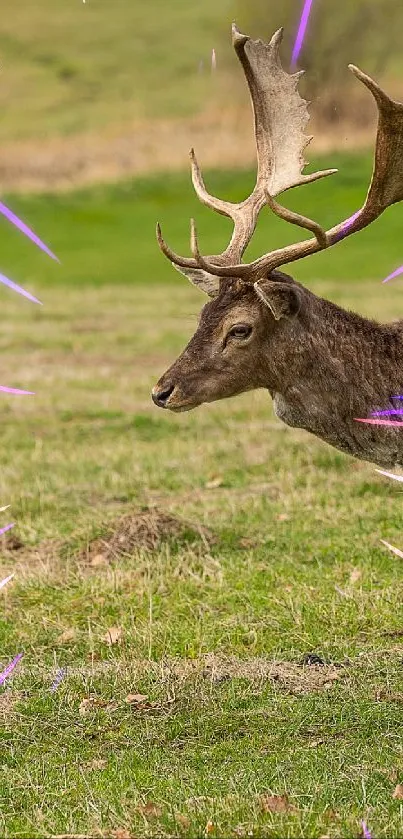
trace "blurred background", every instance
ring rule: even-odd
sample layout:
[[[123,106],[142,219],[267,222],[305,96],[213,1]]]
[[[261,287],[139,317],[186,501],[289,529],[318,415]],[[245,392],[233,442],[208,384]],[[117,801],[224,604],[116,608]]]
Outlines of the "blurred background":
[[[112,0],[16,0],[11,14],[3,15],[0,30],[0,181],[3,189],[57,189],[134,174],[186,167],[189,147],[196,143],[206,165],[219,167],[249,164],[254,156],[248,97],[240,67],[232,51],[230,32],[231,20],[252,37],[269,38],[280,25],[286,27],[282,56],[287,70],[302,8],[302,0],[205,0],[201,3],[190,3],[185,0]],[[359,147],[371,142],[374,119],[374,104],[346,68],[349,62],[357,63],[382,81],[393,95],[403,96],[403,65],[400,38],[403,27],[403,6],[396,0],[315,0],[299,65],[309,71],[301,90],[311,99],[316,151]],[[216,69],[212,68],[212,49],[216,57]]]

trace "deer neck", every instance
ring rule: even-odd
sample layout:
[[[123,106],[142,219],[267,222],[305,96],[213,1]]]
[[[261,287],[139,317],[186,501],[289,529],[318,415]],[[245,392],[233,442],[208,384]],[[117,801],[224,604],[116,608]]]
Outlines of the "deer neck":
[[[329,302],[310,295],[310,305],[304,315],[283,332],[274,355],[276,383],[268,388],[273,398],[275,414],[287,425],[307,430],[338,449],[354,456],[386,466],[403,464],[403,429],[387,428],[359,423],[355,419],[369,417],[372,411],[398,407],[391,400],[392,395],[403,394],[403,322],[387,325],[382,325],[340,308]]]

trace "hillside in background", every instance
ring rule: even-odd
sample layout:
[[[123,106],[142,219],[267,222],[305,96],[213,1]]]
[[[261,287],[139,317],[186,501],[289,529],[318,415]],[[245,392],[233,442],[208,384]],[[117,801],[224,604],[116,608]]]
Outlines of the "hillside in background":
[[[10,15],[3,16],[0,26],[0,109],[0,179],[3,189],[63,188],[96,180],[111,180],[128,174],[186,166],[188,148],[195,142],[206,166],[229,166],[250,164],[253,154],[248,98],[242,75],[231,48],[230,25],[233,18],[252,35],[267,37],[283,20],[287,27],[283,53],[284,67],[289,65],[290,51],[302,5],[300,0],[286,0],[281,10],[259,0],[206,0],[200,5],[180,0],[152,0],[147,4],[138,0],[17,0]],[[375,119],[372,104],[349,82],[346,62],[363,58],[366,67],[388,75],[388,84],[399,93],[400,47],[395,42],[400,18],[394,19],[390,7],[401,9],[393,0],[376,0],[377,8],[389,11],[365,27],[362,11],[375,0],[362,0],[352,16],[351,3],[339,2],[333,25],[320,0],[314,8],[302,63],[311,70],[303,92],[313,96],[314,127],[323,146],[343,148],[364,144]],[[211,59],[213,47],[217,57],[217,68],[212,72]],[[357,40],[356,20],[360,19],[360,35]],[[344,68],[336,76],[334,65]],[[317,80],[324,79],[323,90]]]

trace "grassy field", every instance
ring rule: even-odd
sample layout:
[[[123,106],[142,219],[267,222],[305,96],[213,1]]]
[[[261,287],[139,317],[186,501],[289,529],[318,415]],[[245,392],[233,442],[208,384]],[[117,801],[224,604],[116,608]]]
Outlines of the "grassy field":
[[[21,651],[25,656],[1,691],[0,833],[6,837],[69,834],[126,836],[359,836],[364,818],[377,838],[403,835],[402,802],[392,797],[396,784],[403,783],[402,718],[402,562],[379,543],[382,538],[401,548],[402,501],[398,486],[377,475],[372,466],[351,460],[304,433],[284,427],[274,416],[269,397],[262,391],[175,417],[156,410],[150,402],[150,389],[192,333],[203,298],[163,260],[154,242],[153,224],[158,217],[172,246],[187,251],[187,219],[193,212],[199,220],[203,247],[211,252],[223,242],[225,222],[198,208],[184,175],[65,195],[7,198],[7,203],[27,220],[60,257],[62,266],[53,263],[3,221],[0,227],[1,271],[40,296],[43,309],[2,290],[0,383],[36,390],[36,397],[2,397],[1,504],[12,504],[2,518],[18,524],[1,551],[0,579],[14,572],[16,577],[1,591],[0,642],[2,667]],[[402,208],[395,207],[370,231],[296,268],[295,276],[337,302],[377,318],[394,319],[403,311],[400,281],[382,288],[380,280],[402,262]],[[328,224],[355,211],[366,191],[370,160],[340,159],[343,174],[290,195],[286,203]],[[291,239],[295,233],[268,216],[263,218],[253,252]],[[206,177],[219,194],[241,197],[253,178],[249,172]],[[121,556],[130,516],[142,516],[134,545]],[[56,692],[49,691],[59,667],[67,670]],[[301,664],[306,654],[317,654],[324,664]]]
[[[146,7],[138,0],[89,0],[85,4],[80,0],[39,0],[33,3],[28,0],[17,0],[12,15],[3,17],[0,35],[0,52],[2,63],[0,98],[2,117],[0,140],[44,138],[61,134],[79,134],[89,129],[94,132],[112,124],[125,124],[137,118],[172,117],[191,114],[205,107],[205,95],[209,87],[211,50],[222,39],[230,53],[231,0],[205,0],[202,6],[177,0],[154,0]],[[204,73],[198,72],[200,61],[204,61]]]

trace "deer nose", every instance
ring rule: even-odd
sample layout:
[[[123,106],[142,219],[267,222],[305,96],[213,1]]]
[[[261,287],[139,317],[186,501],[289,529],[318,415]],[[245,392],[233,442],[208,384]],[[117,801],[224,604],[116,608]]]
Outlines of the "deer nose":
[[[152,397],[153,401],[158,407],[165,408],[168,400],[175,388],[174,384],[173,385],[165,386],[162,390],[158,390],[157,386],[153,388],[152,393]]]

